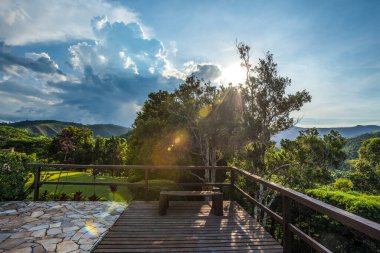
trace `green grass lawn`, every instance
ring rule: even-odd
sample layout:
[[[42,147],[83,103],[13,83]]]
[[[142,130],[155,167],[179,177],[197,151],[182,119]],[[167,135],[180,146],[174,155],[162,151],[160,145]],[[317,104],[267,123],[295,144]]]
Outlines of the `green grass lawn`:
[[[97,196],[102,197],[108,200],[123,201],[129,201],[133,198],[127,186],[118,186],[115,194],[113,195],[111,191],[109,186],[78,185],[58,185],[58,188],[56,185],[43,185],[40,189],[40,194],[46,190],[49,192],[55,192],[56,188],[57,187],[57,192],[64,192],[67,194],[71,194],[79,191],[82,192],[82,196],[89,197],[95,193]],[[94,178],[91,172],[84,172],[62,171],[59,181],[62,182],[94,182]],[[101,176],[95,176],[95,182],[118,183],[127,183],[127,178],[123,177]],[[41,173],[41,179],[45,179],[46,173],[49,175],[47,181],[58,181],[60,171],[48,171]],[[33,178],[29,181],[33,183]]]
[[[130,202],[134,197],[132,196],[137,195],[140,201],[143,199],[144,193],[144,187],[138,188],[135,185],[132,193],[132,190],[126,186],[118,186],[115,195],[111,193],[109,185],[104,186],[84,185],[43,185],[40,189],[40,194],[46,190],[50,193],[54,193],[57,188],[57,193],[63,192],[69,195],[71,195],[76,192],[80,191],[87,201],[88,197],[94,194],[107,200],[112,201],[125,201]],[[45,172],[41,172],[41,181],[53,181],[68,182],[79,182],[94,183],[94,177],[90,171],[85,172],[71,171],[62,171],[61,176],[59,171],[47,171]],[[99,175],[95,177],[95,182],[110,183],[108,184],[117,183],[127,183],[128,181],[126,177],[116,177]],[[149,199],[158,199],[159,191],[162,186],[149,185],[150,193]],[[153,184],[157,183],[175,187],[175,183],[173,181],[162,179],[153,179],[148,182]],[[32,176],[29,181],[29,185],[33,183],[34,179]],[[137,183],[145,183],[141,181]],[[32,199],[33,192],[30,197]]]

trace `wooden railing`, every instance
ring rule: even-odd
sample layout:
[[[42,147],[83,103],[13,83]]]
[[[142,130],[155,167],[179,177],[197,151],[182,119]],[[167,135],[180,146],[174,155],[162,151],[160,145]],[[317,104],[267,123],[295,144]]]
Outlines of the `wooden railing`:
[[[380,224],[377,223],[335,207],[301,193],[268,181],[260,177],[243,170],[234,167],[231,178],[234,178],[235,173],[245,177],[245,178],[269,188],[281,194],[282,202],[282,217],[265,206],[257,200],[233,183],[235,189],[243,195],[248,201],[257,206],[282,225],[283,229],[283,242],[284,252],[291,252],[292,232],[318,252],[333,252],[302,231],[292,223],[291,201],[299,203],[340,222],[345,225],[366,235],[379,241],[380,241]]]
[[[111,184],[121,186],[143,187],[145,194],[145,198],[147,198],[149,187],[154,185],[155,186],[165,185],[165,183],[155,182],[149,182],[149,175],[151,171],[158,170],[206,170],[204,169],[228,170],[232,171],[233,168],[225,166],[219,166],[215,167],[207,166],[161,166],[139,165],[89,165],[67,164],[39,164],[36,163],[32,164],[28,164],[27,166],[34,169],[34,200],[37,201],[39,197],[39,188],[43,185],[58,185],[89,185],[108,186]],[[126,170],[131,169],[144,170],[144,183],[121,182],[73,182],[41,181],[41,171],[46,169],[57,170],[70,170],[87,169],[91,169],[99,171],[112,170],[116,171],[119,170]],[[207,183],[201,182],[203,183],[176,183],[176,185],[181,186],[231,186],[231,184],[223,182]]]
[[[380,224],[335,207],[301,193],[268,181],[258,176],[238,168],[226,166],[159,166],[137,165],[90,165],[56,164],[28,164],[28,167],[35,169],[34,194],[34,200],[38,200],[39,192],[39,187],[43,184],[82,185],[108,185],[111,183],[68,182],[40,182],[41,169],[63,169],[67,170],[84,169],[92,169],[103,170],[110,169],[114,170],[127,169],[145,170],[144,183],[112,183],[118,185],[135,186],[144,187],[146,197],[149,190],[149,185],[163,185],[156,183],[149,183],[149,176],[150,170],[174,169],[181,170],[212,170],[212,169],[230,172],[229,182],[203,183],[177,183],[177,185],[184,186],[229,186],[230,196],[233,196],[233,191],[241,194],[246,200],[255,205],[280,224],[282,225],[283,241],[284,252],[291,252],[292,246],[293,234],[298,236],[302,240],[318,252],[332,252],[316,240],[304,232],[292,223],[292,212],[291,203],[294,202],[308,207],[337,221],[380,242]],[[237,175],[241,176],[248,180],[252,181],[279,193],[282,200],[282,216],[263,204],[239,187],[235,181]]]

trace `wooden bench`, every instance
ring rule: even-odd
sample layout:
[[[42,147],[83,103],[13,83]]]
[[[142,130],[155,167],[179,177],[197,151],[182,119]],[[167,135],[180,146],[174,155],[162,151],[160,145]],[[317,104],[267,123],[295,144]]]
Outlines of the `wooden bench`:
[[[212,213],[217,216],[223,216],[223,193],[219,191],[219,187],[218,190],[208,191],[161,191],[160,193],[159,204],[159,215],[165,215],[166,211],[169,206],[169,196],[182,196],[180,197],[189,196],[211,196],[212,198]]]

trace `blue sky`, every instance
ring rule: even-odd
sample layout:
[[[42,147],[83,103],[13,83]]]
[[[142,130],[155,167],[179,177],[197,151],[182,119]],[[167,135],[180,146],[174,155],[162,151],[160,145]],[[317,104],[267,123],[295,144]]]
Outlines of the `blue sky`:
[[[172,90],[188,75],[193,73],[219,84],[236,83],[243,81],[243,75],[234,45],[236,39],[252,46],[252,57],[255,62],[267,51],[273,53],[281,75],[291,77],[292,83],[289,92],[305,89],[312,95],[312,102],[304,106],[301,111],[293,114],[300,119],[298,126],[350,126],[360,124],[380,124],[380,1],[219,1],[203,0],[189,1],[173,0],[153,1],[149,0],[121,1],[89,0],[68,1],[20,0],[2,0],[0,7],[0,120],[7,121],[42,119],[52,119],[90,123],[112,123],[130,126],[149,92],[163,89]]]

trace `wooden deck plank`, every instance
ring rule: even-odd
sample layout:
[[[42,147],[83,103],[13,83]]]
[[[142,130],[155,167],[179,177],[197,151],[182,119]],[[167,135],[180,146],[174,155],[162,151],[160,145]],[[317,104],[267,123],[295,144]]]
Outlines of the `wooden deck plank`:
[[[247,213],[244,209],[234,202],[225,201],[223,204],[224,212],[224,216],[215,216],[210,213],[211,207],[209,202],[197,201],[171,201],[166,216],[158,216],[158,202],[147,202],[137,201],[131,203],[128,208],[120,217],[102,240],[92,252],[213,252],[282,252],[282,248],[280,244],[272,238],[270,234]]]

